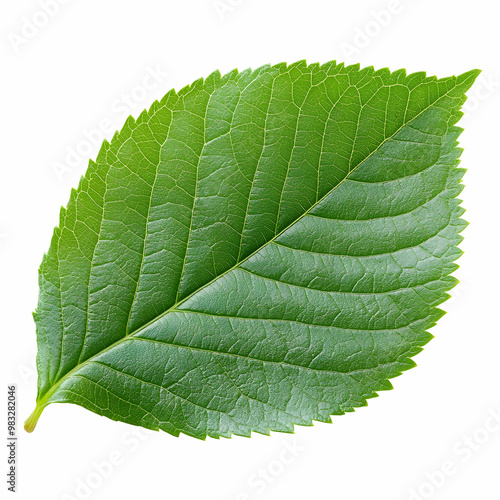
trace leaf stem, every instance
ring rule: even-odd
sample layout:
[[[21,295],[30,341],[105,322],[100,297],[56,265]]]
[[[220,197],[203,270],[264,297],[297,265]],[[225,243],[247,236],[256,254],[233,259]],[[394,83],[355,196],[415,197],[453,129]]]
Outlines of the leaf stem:
[[[33,432],[37,424],[38,420],[44,409],[47,405],[47,402],[43,400],[38,401],[34,410],[31,414],[26,420],[24,426],[25,431],[29,433]]]

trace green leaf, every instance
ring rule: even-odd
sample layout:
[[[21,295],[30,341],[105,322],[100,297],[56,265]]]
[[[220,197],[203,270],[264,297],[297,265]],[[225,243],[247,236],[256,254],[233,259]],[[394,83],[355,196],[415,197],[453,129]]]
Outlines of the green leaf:
[[[458,168],[457,127],[465,94],[479,71],[442,79],[415,74],[331,63],[307,65],[304,61],[221,75],[217,72],[178,91],[171,91],[136,120],[129,118],[121,131],[103,146],[62,213],[39,272],[40,294],[36,314],[39,383],[36,409],[26,422],[26,430],[32,431],[42,411],[49,403],[76,403],[100,415],[135,425],[203,438],[278,431],[291,432],[294,424],[309,425],[366,405],[366,399],[392,387],[388,380],[415,365],[411,359],[432,336],[427,332],[444,312],[437,308],[457,281],[449,275],[455,270],[464,223],[458,198],[463,170]]]

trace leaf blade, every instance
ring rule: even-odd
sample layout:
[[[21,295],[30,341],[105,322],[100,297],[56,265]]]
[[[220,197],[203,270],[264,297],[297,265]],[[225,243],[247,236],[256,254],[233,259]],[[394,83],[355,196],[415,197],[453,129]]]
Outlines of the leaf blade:
[[[36,314],[40,361],[51,362],[48,353],[59,333],[58,368],[39,366],[39,402],[75,402],[100,414],[139,425],[202,437],[292,429],[295,423],[307,425],[366,403],[378,390],[390,388],[388,379],[411,366],[410,359],[430,337],[426,332],[441,314],[436,308],[455,282],[447,276],[455,267],[461,211],[456,200],[462,171],[456,168],[459,108],[477,72],[441,80],[396,72],[360,70],[330,63],[321,67],[300,62],[221,76],[217,73],[165,98],[135,120],[130,119],[110,145],[106,143],[61,217],[53,242],[65,241],[43,261],[41,301]],[[353,349],[347,359],[356,359],[357,350],[382,362],[355,361],[363,367],[347,373],[333,369],[346,364],[336,353],[344,343]],[[258,331],[273,339],[260,338],[270,352],[281,352],[281,357],[255,359],[248,355],[248,345],[265,357],[265,351],[255,344]],[[82,283],[75,286],[75,262],[79,264],[80,241],[89,243],[92,259],[78,268]],[[319,342],[331,356],[318,354],[320,374],[304,364]],[[217,351],[214,346],[230,337],[244,354]],[[400,281],[398,289],[384,291],[383,266],[392,269],[390,284]],[[192,345],[183,330],[206,333]],[[156,369],[135,365],[135,361],[155,358]],[[87,209],[84,225],[76,216],[79,206]],[[367,332],[385,332],[378,341],[368,339]],[[57,310],[57,274],[60,278],[60,315]],[[49,344],[45,340],[52,325],[58,326]],[[81,234],[72,242],[69,227],[75,233],[78,221]],[[86,312],[78,309],[82,297],[88,299]],[[410,211],[400,192],[405,192],[413,204]],[[352,270],[346,285],[341,268]],[[171,329],[185,341],[176,345]],[[164,345],[144,346],[159,339],[166,341]],[[100,199],[103,216],[97,232]],[[411,267],[411,258],[423,268],[417,271]],[[208,338],[210,329],[219,332],[215,339]],[[80,343],[78,358],[70,349]],[[329,274],[325,259],[336,266]],[[293,261],[294,268],[275,271]],[[102,402],[113,400],[113,412]],[[377,347],[376,355],[367,350],[369,345]],[[279,387],[274,392],[266,376]],[[288,351],[295,344],[297,359]],[[398,348],[393,332],[402,340]],[[169,369],[178,377],[169,380]]]

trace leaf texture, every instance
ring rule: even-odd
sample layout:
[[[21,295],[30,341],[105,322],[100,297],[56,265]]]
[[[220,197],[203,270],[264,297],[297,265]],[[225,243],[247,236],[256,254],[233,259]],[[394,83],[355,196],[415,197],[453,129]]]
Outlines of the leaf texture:
[[[32,431],[43,409],[52,402],[74,403],[109,418],[177,435],[181,432],[199,438],[293,430],[293,424],[310,425],[361,406],[378,391],[392,388],[389,380],[415,365],[411,359],[432,336],[427,332],[444,312],[436,307],[448,297],[447,292],[457,281],[449,274],[455,270],[464,223],[458,198],[463,170],[457,167],[460,106],[479,71],[442,79],[416,74],[332,63],[307,65],[304,61],[226,74],[215,73],[177,92],[173,90],[135,120],[131,117],[109,143],[105,142],[64,209],[39,273],[40,294],[36,314],[39,383],[36,409],[25,424]]]

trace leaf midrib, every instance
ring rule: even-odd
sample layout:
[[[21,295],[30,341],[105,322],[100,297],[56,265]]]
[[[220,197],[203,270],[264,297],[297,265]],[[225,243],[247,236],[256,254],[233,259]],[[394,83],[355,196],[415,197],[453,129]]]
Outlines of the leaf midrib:
[[[297,223],[334,191],[346,181],[350,176],[354,172],[379,150],[383,145],[416,119],[455,89],[457,85],[456,79],[454,85],[445,93],[430,104],[425,107],[411,119],[401,125],[394,133],[387,137],[368,155],[349,171],[347,175],[336,185],[307,209],[305,212],[269,240],[243,259],[222,273],[200,287],[184,298],[174,304],[169,308],[148,322],[92,356],[76,366],[57,381],[39,398],[37,398],[37,407],[39,412],[50,403],[49,399],[62,383],[69,378],[76,372],[95,358],[111,350],[156,322],[171,312],[177,310],[185,312],[178,307],[195,295],[238,267],[257,253],[263,248],[274,241],[291,227]]]

